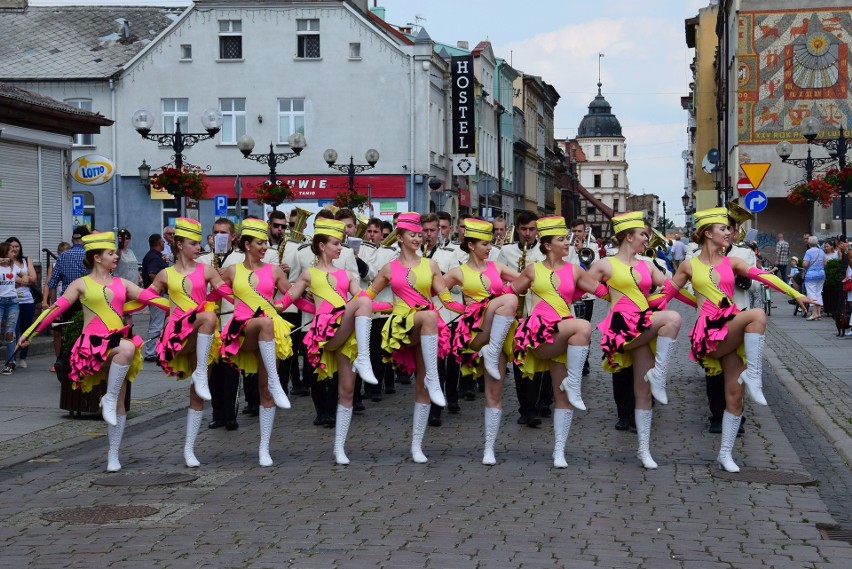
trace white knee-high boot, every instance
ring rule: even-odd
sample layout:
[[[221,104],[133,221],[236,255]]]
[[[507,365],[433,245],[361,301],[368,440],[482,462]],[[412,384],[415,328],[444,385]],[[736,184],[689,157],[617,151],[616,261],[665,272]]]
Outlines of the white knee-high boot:
[[[744,347],[746,359],[746,369],[740,376],[739,383],[745,383],[746,388],[752,400],[761,405],[768,405],[762,391],[762,362],[765,338],[764,334],[754,333],[744,333]]]
[[[120,446],[125,428],[126,422],[126,415],[117,415],[116,425],[108,425],[107,430],[109,447],[108,456],[108,463],[107,470],[110,472],[116,472],[122,469],[119,459],[119,454]]]
[[[659,466],[653,459],[650,453],[650,436],[653,412],[653,410],[635,409],[634,415],[638,436],[638,447],[637,456],[640,460],[646,469],[655,469]]]
[[[194,468],[200,466],[200,463],[194,455],[194,446],[200,427],[202,421],[203,411],[189,409],[187,414],[186,429],[186,434],[184,452],[184,458],[187,467]]]
[[[501,380],[505,377],[506,369],[499,370],[499,357],[502,351],[504,342],[507,334],[514,320],[514,317],[495,314],[492,320],[491,331],[489,341],[480,351],[483,361],[486,374],[497,380]]]
[[[440,386],[437,362],[438,354],[438,335],[430,335],[428,336],[421,336],[420,344],[426,370],[425,385],[428,391],[431,400],[434,404],[442,407],[446,407],[446,401]]]
[[[350,425],[353,412],[352,406],[348,408],[338,404],[336,412],[335,435],[335,441],[334,450],[335,462],[340,465],[348,465],[350,462],[345,453],[344,448]]]
[[[723,415],[722,426],[722,431],[719,454],[716,460],[725,471],[735,473],[741,470],[732,458],[732,451],[740,424],[741,420],[741,416],[737,416],[725,411]]]
[[[378,381],[374,374],[370,358],[370,338],[372,319],[366,316],[357,316],[355,319],[355,329],[358,352],[357,358],[353,363],[353,369],[361,378],[366,384],[377,385]]]
[[[485,465],[492,465],[496,464],[496,460],[494,452],[494,448],[501,424],[502,414],[502,408],[485,407],[484,414],[485,447],[482,462]]]
[[[212,334],[207,334],[197,333],[197,339],[196,350],[197,362],[196,367],[192,375],[191,380],[195,388],[195,392],[202,400],[209,401],[212,399],[208,383],[208,361],[214,338]]]
[[[276,346],[274,341],[259,341],[258,344],[260,354],[268,375],[268,388],[276,406],[283,409],[290,409],[291,405],[289,400],[280,383],[277,368]]]
[[[260,406],[259,411],[260,434],[259,457],[259,464],[263,467],[268,467],[273,465],[273,461],[270,455],[269,449],[271,434],[273,429],[276,407],[267,407]]]
[[[666,389],[668,364],[671,356],[674,350],[676,339],[662,336],[657,336],[656,345],[655,365],[645,375],[644,380],[650,383],[652,395],[656,400],[662,404],[668,404]]]
[[[431,405],[427,403],[419,403],[415,402],[414,407],[412,438],[411,449],[412,459],[417,463],[426,463],[428,459],[422,452],[422,443],[427,425],[429,413]]]
[[[556,408],[553,412],[554,436],[553,464],[555,468],[567,468],[568,465],[565,456],[565,449],[571,426],[573,417],[573,410]],[[584,361],[583,359],[580,365],[582,366]]]
[[[103,418],[110,426],[117,426],[117,403],[119,398],[122,385],[130,367],[129,365],[122,365],[112,362],[109,367],[107,385],[107,393],[101,398],[100,403]]]
[[[565,392],[571,405],[578,410],[586,411],[586,407],[582,399],[581,388],[582,371],[584,366],[589,349],[589,345],[581,346],[569,345],[567,349],[567,375],[560,385],[560,389]]]

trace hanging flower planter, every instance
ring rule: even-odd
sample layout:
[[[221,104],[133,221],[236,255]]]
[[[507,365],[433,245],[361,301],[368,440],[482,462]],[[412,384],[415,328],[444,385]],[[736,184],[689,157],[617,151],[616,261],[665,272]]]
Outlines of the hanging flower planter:
[[[821,178],[817,178],[809,182],[805,182],[791,188],[787,196],[787,200],[791,203],[798,206],[803,205],[808,201],[813,201],[825,208],[832,206],[834,198],[838,197],[838,186]]]
[[[367,196],[363,194],[360,194],[354,191],[347,190],[337,194],[333,205],[340,208],[348,208],[354,210],[360,209],[366,205],[367,200]]]
[[[277,179],[274,182],[267,179],[255,189],[255,203],[263,205],[268,205],[274,208],[286,201],[293,201],[294,195],[292,189],[288,183]]]
[[[164,190],[176,198],[187,197],[198,200],[203,198],[208,186],[205,175],[199,169],[191,166],[185,165],[180,170],[174,167],[164,167],[161,172],[152,176],[150,180],[151,185],[154,189]]]

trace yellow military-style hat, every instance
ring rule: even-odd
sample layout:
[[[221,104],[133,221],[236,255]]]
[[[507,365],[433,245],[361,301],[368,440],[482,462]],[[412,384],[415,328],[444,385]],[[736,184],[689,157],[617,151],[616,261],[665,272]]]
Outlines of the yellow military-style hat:
[[[189,218],[181,217],[176,220],[175,225],[175,236],[190,239],[200,243],[202,239],[202,227],[199,221]]]
[[[493,224],[486,221],[474,218],[469,218],[464,220],[464,238],[476,239],[486,241],[491,241],[493,234]]]
[[[314,228],[315,226],[314,235],[326,235],[342,241],[345,230],[345,223],[341,220],[328,219],[324,218],[320,218],[315,221]]]
[[[536,221],[536,226],[539,238],[554,236],[566,236],[568,232],[567,224],[563,216],[548,216],[540,218]]]
[[[729,214],[727,208],[723,207],[714,207],[698,211],[694,215],[694,226],[698,229],[713,224],[717,224],[728,225],[729,221]]]
[[[86,252],[101,250],[116,250],[115,238],[115,234],[110,231],[108,232],[100,232],[92,233],[81,238]]]
[[[614,234],[616,235],[624,231],[635,228],[645,228],[644,212],[639,211],[628,212],[614,216],[611,219]]]
[[[268,240],[268,227],[267,223],[259,219],[250,218],[242,221],[241,226],[241,235],[264,240]]]

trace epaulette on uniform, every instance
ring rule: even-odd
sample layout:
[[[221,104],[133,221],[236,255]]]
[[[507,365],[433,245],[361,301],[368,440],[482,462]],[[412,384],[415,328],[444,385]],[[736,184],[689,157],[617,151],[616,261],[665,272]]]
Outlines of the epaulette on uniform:
[[[362,247],[365,246],[373,248],[377,248],[377,247],[374,243],[367,241],[363,241],[361,245]]]
[[[308,243],[303,243],[305,244],[301,244],[298,248],[298,250],[301,250],[305,248],[310,246],[312,244]]]

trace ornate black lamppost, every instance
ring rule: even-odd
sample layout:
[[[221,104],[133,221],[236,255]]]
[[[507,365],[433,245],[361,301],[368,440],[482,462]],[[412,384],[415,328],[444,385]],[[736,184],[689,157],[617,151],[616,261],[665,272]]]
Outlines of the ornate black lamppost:
[[[270,142],[268,154],[250,154],[256,144],[253,138],[248,135],[244,135],[238,138],[237,143],[238,148],[246,158],[268,166],[269,170],[268,178],[270,185],[274,186],[277,182],[277,176],[276,169],[278,165],[283,163],[290,159],[300,155],[301,151],[306,147],[306,140],[303,134],[297,132],[290,135],[288,139],[288,144],[292,151],[284,153],[274,153],[273,144]],[[268,200],[267,204],[275,208],[280,204]]]
[[[339,154],[333,149],[327,149],[323,154],[324,159],[330,168],[336,169],[348,175],[348,188],[350,192],[354,191],[354,184],[355,174],[363,172],[373,168],[378,161],[380,156],[378,151],[374,149],[369,149],[364,156],[368,164],[364,165],[356,165],[351,155],[349,164],[335,164]]]

